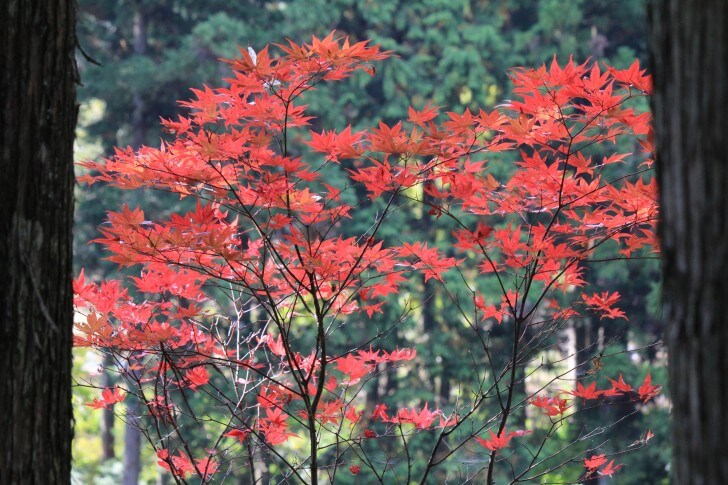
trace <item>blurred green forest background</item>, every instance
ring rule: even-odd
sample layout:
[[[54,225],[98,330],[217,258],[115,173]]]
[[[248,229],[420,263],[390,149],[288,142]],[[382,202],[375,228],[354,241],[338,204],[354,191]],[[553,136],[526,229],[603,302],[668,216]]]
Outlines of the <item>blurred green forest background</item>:
[[[428,102],[455,112],[482,107],[489,109],[511,97],[508,70],[517,66],[535,67],[556,57],[563,63],[571,56],[580,63],[590,58],[624,69],[636,58],[646,62],[645,19],[643,0],[237,0],[79,0],[78,38],[85,55],[79,55],[83,86],[78,92],[81,105],[76,157],[86,159],[110,154],[114,146],[156,145],[165,135],[160,131],[159,117],[170,118],[182,111],[176,100],[188,98],[190,87],[220,85],[229,68],[218,59],[237,56],[239,46],[259,49],[269,42],[306,41],[334,30],[357,41],[370,39],[398,56],[378,65],[375,77],[357,76],[341,83],[324,86],[307,98],[315,129],[371,126],[379,120],[391,121],[406,117],[408,106],[422,107]],[[577,321],[570,327],[564,353],[575,352],[579,359],[608,348],[598,375],[601,384],[621,371],[627,381],[639,381],[650,368],[655,382],[666,382],[662,347],[649,345],[661,339],[658,309],[659,263],[653,260],[595,264],[585,276],[601,290],[619,291],[629,321]],[[452,404],[454,384],[471,371],[471,362],[461,356],[467,348],[467,334],[458,315],[431,284],[412,280],[409,297],[417,300],[418,312],[383,343],[384,347],[413,346],[429,361],[416,363],[408,375],[378,383],[375,398],[390,405],[431,402],[444,409]],[[168,483],[134,427],[125,425],[125,413],[135,413],[133,406],[113,412],[94,411],[84,405],[97,391],[83,385],[88,374],[101,386],[113,384],[115,376],[104,371],[103,359],[77,348],[76,361],[74,475],[75,483],[135,483],[138,469],[140,483]],[[570,426],[548,445],[557,448],[576,439],[582,430],[600,424],[618,422],[607,448],[622,449],[648,428],[656,435],[649,447],[619,459],[626,466],[614,482],[628,484],[667,483],[669,470],[668,405],[665,399],[649,406],[622,402]],[[77,186],[75,265],[97,281],[119,275],[117,268],[106,260],[98,247],[86,243],[96,237],[106,211],[127,203],[157,216],[177,211],[183,202],[176,197],[150,192],[122,192],[97,186]],[[396,242],[426,240],[445,244],[451,230],[445,221],[434,223],[415,210],[399,212],[384,237]],[[401,301],[394,300],[389,311],[377,316],[380,325],[397,318]],[[579,470],[574,475],[553,473],[543,479],[550,482],[576,480]],[[499,158],[490,167],[502,175],[509,171],[509,159]],[[645,347],[641,352],[619,353],[621,349]]]

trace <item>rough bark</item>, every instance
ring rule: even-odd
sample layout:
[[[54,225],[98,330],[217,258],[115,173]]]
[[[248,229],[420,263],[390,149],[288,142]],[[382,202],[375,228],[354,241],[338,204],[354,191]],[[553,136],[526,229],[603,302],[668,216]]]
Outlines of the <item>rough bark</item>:
[[[76,117],[75,92],[76,72],[74,55],[76,6],[74,0],[8,0],[0,8],[0,91],[2,95],[2,144],[0,190],[0,319],[0,484],[62,484],[70,482],[72,425],[71,391],[72,307],[72,278],[73,145]]]
[[[663,308],[669,352],[670,390],[673,402],[672,437],[673,454],[672,469],[674,484],[709,484],[728,483],[728,462],[725,458],[725,440],[728,435],[728,416],[723,408],[728,400],[728,327],[725,320],[728,313],[728,281],[726,275],[728,252],[728,166],[726,160],[726,131],[728,120],[728,2],[721,0],[687,2],[676,0],[666,0],[650,4],[651,65],[654,77],[653,109],[655,117],[657,172],[661,195],[661,220],[660,231],[664,270]]]

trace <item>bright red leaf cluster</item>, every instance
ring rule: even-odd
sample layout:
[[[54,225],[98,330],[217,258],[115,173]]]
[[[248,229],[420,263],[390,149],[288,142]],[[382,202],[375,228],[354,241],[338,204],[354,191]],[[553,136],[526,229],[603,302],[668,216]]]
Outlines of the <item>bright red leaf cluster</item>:
[[[85,162],[88,183],[103,182],[125,189],[151,188],[197,199],[195,208],[164,220],[149,220],[142,209],[125,207],[109,215],[98,239],[115,263],[139,270],[128,282],[89,283],[82,272],[74,285],[77,309],[85,316],[77,325],[76,344],[111,351],[122,365],[129,388],[156,424],[149,436],[162,466],[181,480],[194,474],[203,482],[245,458],[228,450],[253,443],[267,450],[289,477],[315,482],[322,435],[333,436],[341,453],[358,458],[350,473],[377,468],[364,449],[366,440],[400,436],[406,442],[410,432],[439,428],[438,444],[465,424],[480,430],[461,438],[463,444],[473,437],[493,456],[527,431],[506,432],[513,384],[474,387],[472,399],[446,412],[421,402],[389,412],[385,404],[360,409],[368,380],[418,358],[415,349],[376,350],[370,347],[376,336],[335,352],[327,342],[348,321],[370,319],[414,274],[443,286],[454,269],[473,268],[476,278],[494,278],[502,291],[498,298],[486,297],[473,282],[463,313],[485,358],[489,348],[483,334],[493,322],[511,327],[516,344],[506,370],[540,349],[520,341],[527,327],[554,333],[566,320],[598,314],[600,319],[627,318],[616,306],[620,294],[585,289],[584,268],[603,249],[620,258],[655,249],[656,191],[650,172],[650,116],[632,109],[629,101],[650,91],[649,79],[636,63],[625,71],[574,62],[512,71],[517,98],[493,111],[453,113],[429,105],[420,110],[410,109],[407,120],[366,130],[311,131],[303,96],[322,82],[342,80],[357,71],[375,72],[371,64],[390,55],[365,42],[352,43],[333,34],[304,45],[289,43],[257,52],[247,49],[229,63],[233,73],[227,87],[193,90],[194,99],[182,103],[191,113],[162,123],[172,138],[155,148],[119,149],[108,160]],[[452,219],[456,226],[447,252],[428,241],[385,244],[378,235],[389,215],[403,203],[424,204],[428,217]],[[636,391],[620,376],[611,389],[597,389],[596,381],[549,397],[532,395],[528,403],[559,420],[575,405],[566,395],[587,400],[623,394],[646,402],[660,391],[648,377]],[[382,209],[365,232],[347,236],[343,226],[361,207],[344,202],[355,186]],[[190,417],[212,437],[205,457],[192,457],[179,421]],[[500,400],[499,433],[477,436],[488,424],[477,422],[482,404],[495,397]],[[188,397],[199,392],[213,400],[224,417],[199,419]],[[500,180],[487,167],[503,151],[516,158],[514,171]],[[280,447],[295,437],[308,442],[309,456],[288,461]],[[619,153],[614,142],[627,135],[640,141],[640,154]],[[104,407],[123,400],[123,392],[106,390],[91,406]],[[341,168],[347,182],[333,187],[324,175],[330,164]],[[302,135],[311,153],[303,155],[289,147],[294,132]],[[635,158],[642,163],[630,176],[613,169]],[[594,456],[584,464],[591,473],[605,464]],[[433,450],[426,473],[440,462]],[[618,468],[608,464],[599,473],[610,476]],[[593,158],[588,148],[603,147],[604,154]],[[298,338],[304,326],[311,338]],[[490,374],[506,380],[507,371]],[[227,305],[216,299],[229,294]],[[338,457],[326,466],[336,469]]]

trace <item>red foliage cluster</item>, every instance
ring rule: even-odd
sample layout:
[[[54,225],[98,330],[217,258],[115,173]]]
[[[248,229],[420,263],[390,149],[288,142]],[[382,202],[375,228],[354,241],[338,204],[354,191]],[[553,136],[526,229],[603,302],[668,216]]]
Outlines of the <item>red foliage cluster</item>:
[[[513,386],[483,385],[473,391],[474,398],[447,413],[428,404],[388,412],[385,405],[357,411],[358,395],[372,376],[417,358],[415,349],[375,350],[369,346],[376,336],[333,354],[327,341],[346,320],[371,318],[413,273],[445,286],[445,274],[457,267],[472,267],[483,277],[495,277],[503,293],[493,302],[473,286],[470,310],[462,312],[487,355],[487,342],[481,335],[492,322],[512,325],[514,352],[506,371],[537,347],[521,340],[527,327],[540,327],[545,334],[572,317],[595,314],[602,318],[627,318],[616,306],[620,294],[585,290],[574,300],[573,290],[584,286],[583,267],[603,244],[612,243],[616,258],[655,248],[656,192],[647,157],[632,176],[612,175],[613,164],[624,163],[630,154],[613,151],[619,136],[637,137],[645,154],[649,153],[650,118],[629,108],[629,100],[650,91],[649,79],[637,64],[625,71],[571,62],[512,72],[517,98],[491,112],[442,113],[438,108],[411,109],[406,121],[364,130],[310,132],[306,144],[312,152],[305,157],[289,155],[292,129],[307,130],[309,119],[301,97],[323,81],[338,81],[357,71],[375,73],[371,64],[390,55],[365,42],[351,44],[332,35],[308,43],[277,46],[279,52],[242,50],[226,88],[193,90],[195,98],[183,104],[191,113],[162,123],[173,139],[156,148],[118,149],[112,158],[82,164],[91,171],[81,180],[107,183],[124,189],[151,188],[198,199],[196,209],[153,222],[137,207],[111,212],[99,239],[117,265],[142,267],[130,291],[123,282],[91,283],[81,274],[75,283],[77,309],[86,316],[77,326],[76,344],[113,352],[128,381],[127,398],[139,399],[155,423],[148,435],[162,466],[181,480],[192,473],[204,481],[235,468],[227,448],[253,440],[281,460],[288,476],[315,481],[322,433],[333,435],[340,453],[358,457],[350,472],[378,468],[362,451],[362,441],[401,434],[404,424],[416,431],[439,428],[438,444],[467,422],[471,430],[462,442],[474,437],[493,456],[525,431],[506,432]],[[447,253],[427,241],[386,246],[377,234],[396,205],[406,198],[425,205],[431,216],[452,218],[457,226]],[[550,397],[532,397],[529,403],[551,417],[562,417],[573,405],[570,396],[588,400],[620,394],[646,401],[660,391],[648,377],[636,392],[620,377],[609,390],[597,390],[596,382]],[[342,194],[357,186],[384,207],[365,233],[344,237],[341,226],[357,209]],[[208,429],[208,456],[193,458],[178,420],[190,416]],[[503,181],[488,173],[488,155],[509,151],[517,157],[515,170]],[[197,419],[188,400],[191,393],[204,393],[218,408],[214,418]],[[289,461],[278,448],[295,436],[309,441],[310,456]],[[480,405],[494,395],[503,402],[501,413],[489,421],[473,422]],[[344,185],[333,186],[322,175],[327,164],[340,164],[349,178]],[[102,407],[122,400],[124,394],[108,390],[91,406]],[[212,299],[223,291],[230,295],[236,316]],[[302,343],[293,337],[297,325],[308,325],[313,336]],[[586,148],[596,145],[611,147],[599,160],[586,155]],[[594,457],[584,463],[591,473],[605,464]],[[244,328],[243,321],[254,308],[258,320]],[[426,472],[442,461],[433,450]],[[610,464],[599,472],[608,476],[618,468]],[[508,382],[505,370],[490,377]],[[383,426],[377,434],[367,427],[377,423]],[[489,438],[476,436],[489,429]]]

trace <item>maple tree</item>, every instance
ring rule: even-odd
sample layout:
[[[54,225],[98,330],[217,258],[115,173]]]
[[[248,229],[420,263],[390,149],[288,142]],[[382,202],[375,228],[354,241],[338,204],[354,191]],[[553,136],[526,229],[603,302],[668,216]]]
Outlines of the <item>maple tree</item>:
[[[341,80],[360,70],[375,76],[374,63],[392,55],[366,42],[352,43],[333,34],[310,43],[241,50],[226,88],[193,89],[194,99],[182,103],[191,113],[162,123],[173,138],[156,148],[118,149],[110,159],[82,163],[90,172],[81,179],[128,189],[151,188],[197,199],[195,209],[152,222],[139,207],[110,212],[98,239],[119,266],[140,268],[139,275],[124,281],[88,282],[82,272],[74,284],[79,319],[75,344],[97,348],[113,357],[125,385],[105,390],[89,406],[99,408],[134,398],[144,409],[144,431],[162,466],[181,484],[193,476],[204,483],[246,469],[255,482],[258,458],[264,453],[282,479],[316,484],[324,477],[333,482],[341,469],[380,481],[426,482],[438,467],[462,454],[482,455],[484,464],[467,475],[483,473],[492,484],[497,463],[509,461],[506,450],[533,437],[529,460],[510,470],[512,481],[530,481],[571,463],[587,470],[582,476],[613,475],[620,467],[593,448],[544,454],[544,444],[573,416],[608,403],[616,396],[645,404],[660,392],[648,374],[637,390],[620,376],[609,389],[599,389],[596,380],[574,383],[575,389],[563,389],[563,374],[550,374],[524,398],[515,392],[525,370],[556,344],[556,336],[569,322],[580,318],[623,319],[618,292],[599,292],[585,284],[585,267],[602,260],[624,259],[655,251],[656,191],[650,172],[650,115],[636,112],[629,102],[650,92],[650,80],[636,62],[626,71],[573,62],[511,71],[517,98],[492,111],[441,112],[438,107],[411,108],[407,120],[363,130],[310,130],[304,95],[323,82]],[[440,287],[472,333],[473,380],[463,383],[456,405],[442,410],[430,402],[410,403],[389,411],[387,404],[366,405],[368,390],[382,372],[395,374],[423,356],[413,348],[378,349],[383,338],[416,310],[406,307],[399,318],[342,347],[331,340],[353,321],[372,321],[414,275]],[[395,212],[411,206],[423,207],[434,222],[447,218],[456,227],[445,251],[434,240],[386,244],[379,235]],[[542,429],[514,429],[517,411],[532,408],[547,418]],[[488,171],[489,159],[505,152],[516,158],[515,167],[501,180]],[[367,204],[380,208],[363,232],[350,234],[346,225]],[[409,445],[420,433],[431,437],[430,456],[410,456]],[[511,345],[505,356],[492,354],[491,333],[507,331]],[[617,139],[633,138],[636,155],[617,151]],[[204,444],[193,445],[189,428],[204,429]],[[613,169],[627,160],[640,166],[626,173]],[[468,291],[453,291],[447,279],[457,277]],[[486,280],[498,287],[498,297],[482,289]],[[644,446],[649,438],[639,438],[629,450]],[[589,155],[598,146],[605,154]]]

